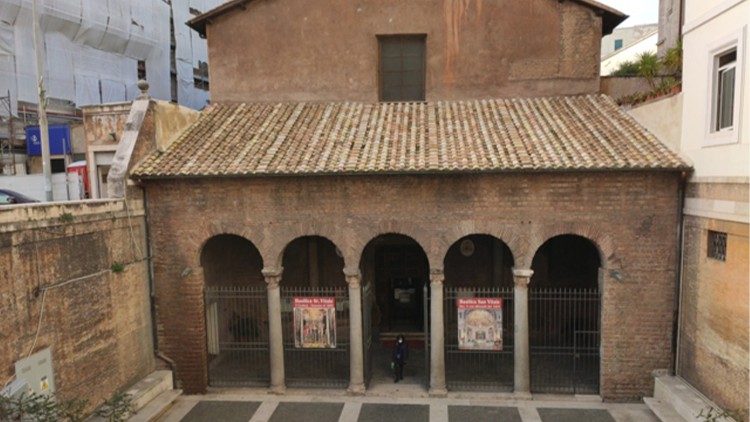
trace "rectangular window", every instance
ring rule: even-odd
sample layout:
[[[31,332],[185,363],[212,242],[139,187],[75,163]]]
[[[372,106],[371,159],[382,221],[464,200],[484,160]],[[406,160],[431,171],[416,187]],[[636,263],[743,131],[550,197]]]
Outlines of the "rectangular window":
[[[726,261],[727,245],[727,234],[723,232],[709,231],[708,232],[708,257],[717,260],[722,261]]]
[[[623,40],[621,39],[615,39],[614,42],[614,49],[617,50],[621,49],[623,46]]]
[[[388,36],[378,36],[379,48],[379,95],[380,101],[387,102],[410,101],[425,101],[425,35],[390,35]]]
[[[715,57],[714,89],[713,102],[713,116],[712,131],[717,132],[727,130],[732,130],[734,125],[735,93],[736,68],[737,60],[737,49],[734,48]]]
[[[146,62],[143,60],[139,60],[137,63],[137,74],[138,80],[145,80],[147,79],[146,68]]]
[[[199,61],[199,66],[193,70],[194,76],[194,86],[199,89],[209,91],[209,75],[208,64],[205,62]]]

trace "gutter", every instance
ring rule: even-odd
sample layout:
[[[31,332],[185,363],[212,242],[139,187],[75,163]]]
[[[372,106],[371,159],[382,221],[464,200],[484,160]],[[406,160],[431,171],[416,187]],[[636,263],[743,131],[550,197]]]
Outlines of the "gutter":
[[[675,288],[673,331],[672,340],[672,354],[673,356],[671,368],[671,374],[677,375],[679,364],[679,348],[681,336],[681,312],[683,300],[682,295],[683,272],[685,243],[684,232],[684,210],[686,193],[686,189],[688,177],[687,173],[683,172],[680,177],[679,197],[678,206],[679,219],[678,226],[678,247],[676,260],[677,262],[677,270]]]
[[[153,257],[148,262],[149,301],[150,315],[152,326],[152,344],[154,349],[154,353],[156,357],[166,362],[172,372],[172,388],[176,389],[176,365],[174,361],[159,350],[156,314],[156,307],[154,279]],[[148,205],[147,190],[142,188],[143,198],[146,244],[147,256],[152,257],[152,248],[150,232],[150,225],[148,217]]]

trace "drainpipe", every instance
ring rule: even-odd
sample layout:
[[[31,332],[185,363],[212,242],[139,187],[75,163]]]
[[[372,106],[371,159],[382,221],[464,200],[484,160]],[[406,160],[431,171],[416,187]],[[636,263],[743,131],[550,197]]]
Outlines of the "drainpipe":
[[[679,218],[678,229],[677,274],[675,288],[675,305],[673,326],[672,347],[672,351],[673,357],[671,371],[672,375],[677,375],[677,371],[679,360],[679,347],[681,327],[682,293],[683,272],[684,258],[684,218],[685,194],[688,176],[686,172],[682,172],[680,176],[678,211]]]
[[[172,388],[176,389],[176,377],[175,379],[176,368],[174,360],[165,355],[159,350],[156,317],[155,297],[154,278],[153,260],[151,240],[149,228],[148,209],[149,211],[146,186],[141,185],[143,196],[145,225],[146,247],[148,259],[149,304],[150,308],[150,314],[152,325],[152,342],[154,349],[155,356],[160,359],[166,362],[172,372]]]

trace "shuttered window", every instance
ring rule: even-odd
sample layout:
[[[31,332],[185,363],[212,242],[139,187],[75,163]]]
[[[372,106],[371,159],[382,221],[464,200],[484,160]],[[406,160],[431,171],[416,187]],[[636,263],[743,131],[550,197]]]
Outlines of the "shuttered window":
[[[425,101],[425,35],[390,35],[378,37],[379,45],[379,78],[380,100],[384,102],[413,101]]]

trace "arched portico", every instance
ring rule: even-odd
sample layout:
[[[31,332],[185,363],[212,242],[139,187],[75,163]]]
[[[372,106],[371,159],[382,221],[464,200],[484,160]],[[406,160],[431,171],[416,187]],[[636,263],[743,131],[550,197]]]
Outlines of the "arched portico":
[[[454,390],[490,389],[495,390],[511,390],[513,386],[513,267],[514,259],[510,249],[502,240],[488,234],[472,234],[461,237],[450,246],[444,258],[445,289],[444,298],[446,380],[447,388]]]
[[[270,380],[268,346],[268,311],[264,278],[262,274],[263,260],[258,250],[252,242],[243,237],[232,234],[221,234],[210,237],[204,244],[200,253],[200,263],[204,280],[208,385],[213,386],[242,386],[267,385]]]
[[[427,368],[424,354],[427,349],[426,318],[427,305],[426,294],[429,289],[430,271],[427,255],[421,244],[409,236],[397,233],[386,233],[373,237],[363,249],[359,268],[362,278],[364,304],[363,309],[365,356],[365,371],[368,382],[372,379],[376,382],[393,382],[389,369],[381,365],[372,367],[373,358],[379,361],[389,361],[387,356],[397,335],[404,334],[411,348],[410,362],[404,373],[404,383],[426,383]]]
[[[535,253],[531,267],[533,272],[529,286],[530,387],[532,392],[598,394],[600,383],[600,278],[602,262],[601,249],[589,239],[578,235],[562,234],[553,237],[544,242]]]
[[[279,285],[281,323],[283,344],[285,385],[296,387],[328,387],[347,386],[349,379],[350,317],[349,313],[350,301],[344,271],[344,260],[340,249],[328,239],[321,236],[312,235],[295,238],[284,247],[281,258],[282,266]]]

